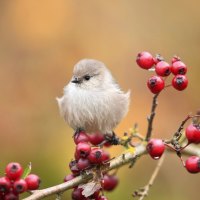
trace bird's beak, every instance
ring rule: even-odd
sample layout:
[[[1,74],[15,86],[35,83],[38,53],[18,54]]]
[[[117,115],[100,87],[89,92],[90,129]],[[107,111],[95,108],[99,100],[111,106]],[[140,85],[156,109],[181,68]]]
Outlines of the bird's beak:
[[[71,82],[74,83],[78,84],[82,82],[81,81],[80,78],[75,77]]]

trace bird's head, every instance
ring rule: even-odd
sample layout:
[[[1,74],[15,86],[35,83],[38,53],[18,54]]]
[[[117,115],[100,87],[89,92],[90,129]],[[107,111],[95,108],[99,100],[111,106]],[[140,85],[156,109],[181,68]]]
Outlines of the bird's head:
[[[102,88],[105,83],[107,83],[110,81],[112,81],[112,77],[109,71],[103,63],[99,61],[92,59],[83,59],[76,64],[74,68],[73,75],[71,82],[73,84],[75,84],[75,86],[83,88],[88,89]]]

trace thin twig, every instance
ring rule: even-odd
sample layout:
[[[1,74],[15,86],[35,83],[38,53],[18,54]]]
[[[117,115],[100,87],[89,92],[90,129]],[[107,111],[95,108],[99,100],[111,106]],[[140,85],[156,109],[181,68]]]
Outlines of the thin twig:
[[[32,195],[24,199],[25,200],[37,200],[42,199],[49,196],[66,191],[67,190],[79,185],[85,182],[93,179],[93,174],[89,173],[90,174],[81,175],[69,181],[55,186],[40,190],[35,191]],[[146,152],[146,143],[140,143],[142,144],[136,147],[135,148],[135,152],[133,153],[128,152],[121,155],[110,161],[110,166],[106,168],[102,171],[104,172],[121,167],[126,164],[130,163],[137,158],[138,158],[138,156],[144,155]],[[183,154],[190,155],[196,155],[200,156],[200,148],[195,147],[191,145],[188,148],[184,149]],[[170,151],[170,149],[166,149],[169,151]]]
[[[144,187],[134,192],[133,196],[136,197],[140,197],[139,200],[143,200],[148,194],[150,188],[153,184],[156,178],[163,163],[165,156],[166,155],[163,155],[158,162],[156,167],[147,185]]]
[[[149,117],[148,118],[148,125],[146,137],[146,141],[148,141],[150,138],[152,133],[153,125],[153,121],[156,113],[155,112],[156,108],[158,103],[157,104],[157,99],[160,93],[156,94],[155,94],[153,98],[151,110],[151,113]]]

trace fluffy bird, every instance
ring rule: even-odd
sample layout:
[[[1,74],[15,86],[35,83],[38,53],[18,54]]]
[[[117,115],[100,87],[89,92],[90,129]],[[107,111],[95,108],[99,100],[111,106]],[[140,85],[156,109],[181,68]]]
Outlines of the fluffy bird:
[[[97,60],[91,59],[84,59],[75,64],[73,72],[73,76],[70,82],[64,88],[64,94],[61,98],[57,98],[58,103],[60,112],[61,115],[68,124],[76,131],[81,129],[89,133],[99,132],[106,135],[112,134],[114,128],[115,128],[128,112],[130,92],[124,93],[114,79],[111,73],[105,65],[105,64]]]

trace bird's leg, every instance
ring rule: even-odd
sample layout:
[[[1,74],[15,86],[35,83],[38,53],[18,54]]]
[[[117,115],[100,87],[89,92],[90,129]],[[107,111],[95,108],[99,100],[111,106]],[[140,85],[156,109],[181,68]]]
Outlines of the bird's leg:
[[[74,133],[73,135],[73,139],[74,138],[78,137],[79,133],[84,130],[81,128],[77,128]]]
[[[112,145],[119,145],[120,143],[119,139],[116,135],[115,132],[112,131],[112,135],[110,134],[105,134],[105,140]]]

